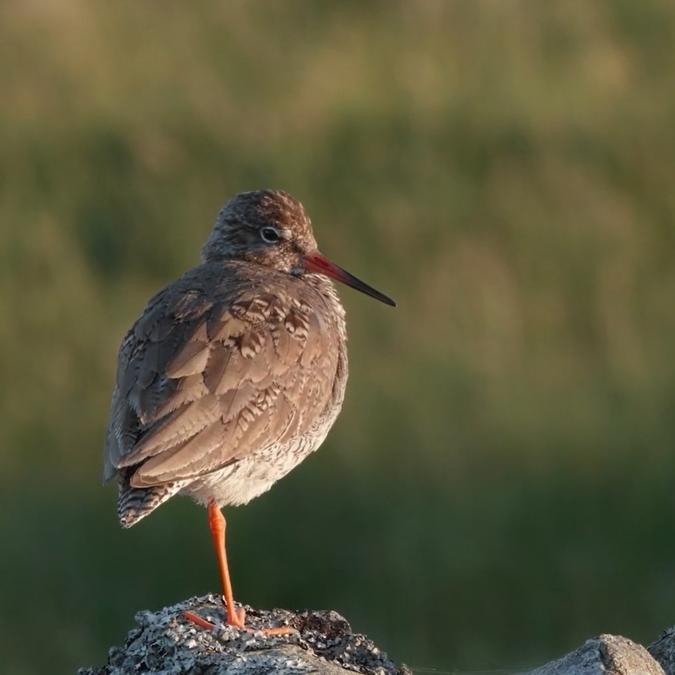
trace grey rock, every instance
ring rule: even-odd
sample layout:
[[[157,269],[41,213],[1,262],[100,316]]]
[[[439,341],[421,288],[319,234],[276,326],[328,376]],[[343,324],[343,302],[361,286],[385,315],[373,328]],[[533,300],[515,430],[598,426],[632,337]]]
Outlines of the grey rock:
[[[136,627],[129,632],[124,645],[111,648],[105,666],[81,668],[78,675],[123,675],[130,674],[181,675],[303,675],[307,673],[342,675],[353,672],[376,675],[410,675],[411,671],[404,665],[397,666],[368,637],[353,633],[348,622],[335,611],[305,611],[297,613],[282,609],[258,610],[246,607],[248,632],[222,624],[223,603],[214,595],[191,599],[156,612],[142,611],[136,615]],[[526,675],[675,675],[675,626],[668,629],[647,649],[622,636],[603,635],[587,640],[581,647],[557,660],[530,671]],[[217,625],[214,630],[201,629],[183,617],[184,611],[191,611]],[[260,629],[287,626],[296,630],[292,633],[278,636],[265,635]]]
[[[650,653],[661,665],[667,675],[675,675],[675,625],[665,630],[657,640],[648,647]]]
[[[645,648],[622,636],[601,635],[596,638],[587,640],[581,647],[557,660],[534,670],[530,671],[529,675],[664,675],[664,670]]]
[[[215,595],[191,599],[156,612],[144,611],[136,615],[136,627],[129,632],[124,646],[110,648],[106,665],[79,669],[79,675],[125,675],[129,673],[166,675],[263,675],[274,673],[282,675],[301,675],[307,673],[324,673],[328,675],[341,675],[352,672],[377,675],[403,674],[411,672],[404,666],[398,667],[365,636],[353,633],[348,622],[335,611],[305,611],[297,613],[279,609],[267,611],[246,607],[248,625],[253,631],[245,631],[222,625],[223,605]],[[201,629],[183,617],[185,611],[193,612],[217,625],[214,630]],[[296,630],[292,634],[277,636],[263,634],[260,629],[287,626]]]

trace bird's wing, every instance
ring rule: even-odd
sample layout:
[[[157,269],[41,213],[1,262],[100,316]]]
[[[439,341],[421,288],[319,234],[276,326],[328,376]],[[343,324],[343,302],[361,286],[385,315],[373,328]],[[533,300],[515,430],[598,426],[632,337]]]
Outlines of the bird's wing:
[[[281,444],[309,432],[329,403],[338,365],[338,349],[324,343],[334,331],[326,315],[295,294],[258,289],[250,285],[228,299],[213,299],[205,292],[192,289],[177,293],[170,288],[156,297],[126,337],[121,347],[106,448],[106,479],[124,467],[135,467],[130,483],[138,488],[204,475],[255,451]]]

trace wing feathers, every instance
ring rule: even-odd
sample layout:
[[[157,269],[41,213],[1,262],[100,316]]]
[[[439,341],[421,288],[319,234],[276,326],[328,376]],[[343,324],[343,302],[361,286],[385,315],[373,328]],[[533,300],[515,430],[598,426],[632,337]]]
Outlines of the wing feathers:
[[[131,479],[131,484],[135,487],[145,487],[172,481],[171,476],[180,476],[187,477],[198,474],[203,471],[205,462],[212,451],[221,445],[225,429],[224,425],[219,421],[193,435],[188,441],[175,447],[172,451],[154,456],[140,466]]]
[[[329,400],[337,365],[337,348],[326,349],[331,326],[305,302],[300,302],[284,292],[256,292],[247,280],[238,296],[229,289],[221,295],[205,283],[210,297],[191,286],[182,293],[172,287],[155,297],[123,342],[119,357],[117,387],[113,399],[106,454],[106,477],[117,469],[136,468],[129,481],[133,487],[147,487],[202,475],[256,451],[287,441],[308,431]]]
[[[184,406],[171,415],[167,416],[138,443],[130,454],[119,462],[119,466],[129,466],[139,462],[146,458],[171,449],[194,436],[210,425],[220,417],[220,408],[217,398],[210,394]]]
[[[199,339],[192,338],[170,363],[166,370],[166,375],[170,378],[177,379],[203,372],[209,357],[210,347],[208,341]]]

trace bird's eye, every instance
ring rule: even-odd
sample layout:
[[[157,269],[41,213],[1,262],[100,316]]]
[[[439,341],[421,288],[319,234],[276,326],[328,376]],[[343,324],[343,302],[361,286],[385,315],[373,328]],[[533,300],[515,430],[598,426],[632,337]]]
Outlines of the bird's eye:
[[[279,241],[280,237],[280,233],[276,228],[272,227],[263,227],[260,231],[261,237],[265,242],[270,243],[275,243]]]

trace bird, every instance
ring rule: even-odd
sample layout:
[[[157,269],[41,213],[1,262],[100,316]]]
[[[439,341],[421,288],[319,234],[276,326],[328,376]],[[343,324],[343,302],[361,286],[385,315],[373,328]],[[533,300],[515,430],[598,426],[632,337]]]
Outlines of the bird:
[[[286,191],[267,189],[238,193],[223,206],[201,251],[201,262],[153,296],[121,342],[104,448],[103,477],[105,482],[118,479],[117,515],[122,528],[130,528],[175,495],[185,495],[206,507],[226,613],[226,623],[237,628],[246,628],[245,612],[235,606],[226,551],[226,521],[221,508],[244,505],[263,494],[321,445],[342,408],[348,374],[345,312],[332,281],[339,281],[392,307],[395,302],[320,254],[310,221],[301,203]],[[213,624],[191,614],[188,618],[207,628]]]

